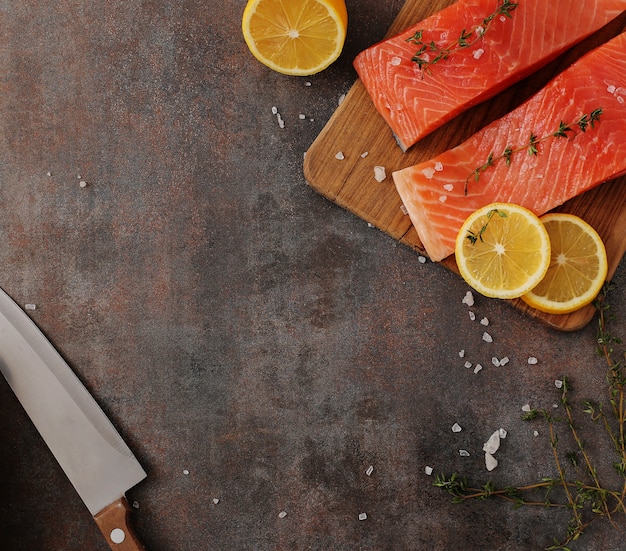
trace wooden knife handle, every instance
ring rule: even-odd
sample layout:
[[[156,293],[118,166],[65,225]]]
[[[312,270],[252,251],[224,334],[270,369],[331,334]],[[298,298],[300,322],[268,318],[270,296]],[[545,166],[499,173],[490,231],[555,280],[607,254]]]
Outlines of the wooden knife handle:
[[[130,518],[130,507],[125,497],[123,497],[119,500],[114,502],[98,513],[94,517],[96,523],[103,534],[111,550],[116,551],[145,551],[145,547],[141,543],[131,527]]]

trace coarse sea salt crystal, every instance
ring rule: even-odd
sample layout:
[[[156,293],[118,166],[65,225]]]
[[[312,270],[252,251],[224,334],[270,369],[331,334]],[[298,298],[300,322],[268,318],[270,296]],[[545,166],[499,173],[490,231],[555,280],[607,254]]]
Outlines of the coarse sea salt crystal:
[[[460,350],[459,353],[458,352],[460,358],[463,358],[465,355],[465,350],[463,349],[464,350]]]
[[[375,166],[374,169],[374,176],[377,182],[381,182],[385,180],[386,178],[386,171],[384,166]]]
[[[367,476],[371,476],[374,470],[374,467],[371,465],[370,465],[365,472]]]
[[[504,428],[500,428],[498,432],[501,439],[505,439],[506,438],[508,433],[507,432]]]
[[[422,170],[422,174],[428,179],[432,179],[434,177],[435,171],[433,168],[426,168]]]
[[[449,192],[453,191],[454,187],[454,184],[446,184],[443,186],[444,190],[445,190]]]
[[[559,389],[561,389],[563,386],[563,381],[561,380],[555,380],[554,383],[555,387]]]
[[[466,450],[464,449],[460,449],[459,451],[459,455],[462,457],[470,457],[470,453]]]
[[[490,454],[489,453],[485,453],[485,462],[486,468],[488,471],[492,471],[498,466],[498,462],[497,459]]]
[[[310,87],[312,84],[310,81],[306,81],[305,84],[306,87]]]
[[[433,472],[433,468],[429,466],[426,466],[424,470],[426,475],[432,475]]]
[[[300,113],[298,117],[299,117],[300,120],[304,120],[306,119],[306,115],[301,113]]]
[[[493,338],[492,337],[489,333],[485,332],[484,332],[482,337],[483,341],[490,343],[493,342]]]
[[[475,321],[476,317],[475,313],[473,311],[469,311],[468,314],[471,321]]]
[[[509,363],[510,359],[506,356],[500,359],[500,366],[503,366]]]
[[[390,64],[393,66],[399,66],[401,63],[401,58],[397,56],[395,56],[390,60]]]
[[[37,307],[35,304],[29,303],[27,304],[25,304],[24,308],[29,311],[35,311]]]
[[[442,195],[439,197],[439,201],[442,203],[445,203],[447,200],[447,195]]]
[[[277,115],[276,115],[279,126],[279,128],[283,129],[285,127],[285,123],[280,114],[279,112]]]
[[[280,517],[281,519],[286,517],[287,516],[287,512],[285,511],[281,511],[278,515],[279,519]]]
[[[220,500],[217,498],[213,498],[213,500],[212,500],[215,505],[219,504]]]
[[[426,263],[427,258],[419,254],[418,258],[418,262],[422,264]]]
[[[489,324],[489,320],[485,317],[480,320],[480,324],[484,326],[488,326]]]
[[[478,60],[484,53],[485,52],[484,49],[480,48],[476,50],[472,53],[474,59]]]
[[[363,512],[364,513],[360,513],[358,516],[359,521],[363,521],[367,519],[367,514]]]
[[[482,370],[483,368],[481,364],[476,364],[476,365],[474,369],[474,374],[476,374]]]
[[[370,152],[366,151],[364,152],[359,156],[362,158],[364,158],[368,156],[369,153]]]
[[[335,158],[339,160],[344,160],[345,158],[345,157],[342,151],[340,151],[336,153]]]
[[[500,361],[497,357],[492,357],[492,364],[497,367],[501,366]]]
[[[278,110],[276,106],[272,106],[271,111],[273,115],[277,115],[278,114]]]
[[[536,429],[535,431],[534,429],[533,434],[535,437],[539,436],[539,433]]]
[[[338,105],[342,105],[341,104],[344,100],[346,96],[346,94],[341,94],[338,99]]]
[[[462,427],[457,423],[455,422],[453,426],[451,428],[452,432],[457,433],[462,431]]]
[[[611,94],[612,94],[616,91],[616,87],[614,85],[610,85],[607,87],[607,91]]]
[[[474,299],[473,295],[471,291],[467,291],[462,301],[462,303],[467,305],[471,307],[472,306],[474,305]]]
[[[495,431],[489,438],[487,442],[483,446],[483,451],[490,454],[495,454],[499,448],[500,444],[500,435],[499,431]]]
[[[521,407],[522,411],[526,412],[530,412],[531,410],[531,408],[529,404],[526,404]]]
[[[472,367],[472,363],[468,361],[466,361],[464,365],[465,368],[470,368]]]
[[[527,363],[530,365],[534,365],[538,363],[538,361],[536,357],[531,356],[531,357],[528,358]]]
[[[435,163],[434,167],[435,171],[439,172],[443,171],[443,164],[439,161]]]

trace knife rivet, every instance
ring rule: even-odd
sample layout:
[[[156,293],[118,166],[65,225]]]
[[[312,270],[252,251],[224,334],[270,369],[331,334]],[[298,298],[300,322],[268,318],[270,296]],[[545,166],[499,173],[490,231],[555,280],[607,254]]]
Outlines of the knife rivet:
[[[110,538],[112,542],[118,544],[122,543],[125,539],[125,533],[121,528],[116,528],[112,530],[110,534]]]

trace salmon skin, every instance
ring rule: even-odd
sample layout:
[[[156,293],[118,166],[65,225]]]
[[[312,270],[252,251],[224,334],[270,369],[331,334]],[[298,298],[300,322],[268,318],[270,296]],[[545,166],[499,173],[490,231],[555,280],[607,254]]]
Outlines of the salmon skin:
[[[423,137],[467,109],[492,97],[514,83],[531,74],[573,45],[601,28],[626,9],[626,0],[460,0],[393,37],[362,51],[354,60],[354,67],[377,109],[392,130],[400,147],[405,151]],[[445,50],[452,50],[447,57],[431,64],[422,64],[411,60],[422,47],[426,50],[417,58],[432,61]],[[458,42],[461,36],[468,46],[459,48]]]
[[[516,109],[479,131],[462,144],[422,163],[394,172],[393,180],[427,254],[435,261],[441,260],[454,252],[456,236],[469,214],[489,203],[499,201],[519,204],[540,215],[600,183],[626,174],[626,32],[587,54],[557,76],[536,94]]]

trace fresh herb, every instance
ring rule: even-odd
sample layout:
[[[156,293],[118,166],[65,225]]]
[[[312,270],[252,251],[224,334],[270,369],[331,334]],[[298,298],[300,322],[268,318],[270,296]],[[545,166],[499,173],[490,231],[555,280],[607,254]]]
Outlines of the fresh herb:
[[[452,54],[457,51],[471,46],[477,43],[487,32],[490,28],[495,18],[500,15],[511,19],[511,12],[515,10],[518,4],[507,0],[503,0],[494,12],[483,20],[480,24],[475,26],[468,31],[463,29],[459,37],[455,40],[443,46],[438,46],[434,41],[426,42],[423,41],[423,30],[419,30],[412,36],[407,39],[407,42],[415,43],[419,48],[413,56],[411,60],[416,63],[422,71],[439,62],[446,59]]]
[[[551,133],[541,137],[539,137],[531,131],[528,141],[523,145],[516,147],[511,145],[507,146],[501,154],[496,156],[493,152],[489,154],[485,163],[474,169],[466,179],[464,190],[466,196],[467,194],[469,181],[473,179],[476,183],[483,172],[495,165],[497,161],[504,160],[507,166],[511,164],[513,155],[520,152],[526,151],[529,156],[537,156],[539,152],[538,147],[540,143],[552,138],[556,139],[569,137],[568,133],[575,133],[577,128],[583,133],[587,131],[589,127],[594,128],[603,112],[602,108],[597,108],[587,114],[584,114],[574,121],[570,123],[560,122],[558,129]]]
[[[487,212],[487,219],[485,223],[478,232],[474,232],[468,229],[468,234],[466,237],[474,246],[479,239],[483,243],[483,235],[485,232],[489,223],[494,215],[496,214],[502,218],[507,218],[507,213],[498,209],[492,209]]]
[[[595,303],[599,313],[597,339],[597,351],[605,360],[608,366],[607,377],[609,408],[589,400],[583,401],[582,411],[592,423],[600,425],[608,436],[610,445],[614,452],[613,468],[618,475],[617,488],[610,488],[602,480],[609,477],[607,473],[600,473],[580,433],[580,423],[576,420],[573,406],[570,400],[571,385],[567,378],[563,378],[559,398],[564,413],[558,418],[549,409],[534,409],[524,414],[522,420],[531,421],[541,418],[547,425],[556,472],[555,476],[545,477],[531,484],[498,488],[491,482],[481,485],[471,485],[467,478],[457,473],[448,476],[441,474],[435,477],[434,485],[451,494],[453,503],[461,503],[474,499],[482,500],[496,498],[509,502],[516,508],[532,506],[567,509],[572,513],[561,539],[554,539],[554,544],[545,549],[567,551],[568,545],[578,539],[590,524],[602,518],[615,526],[615,516],[626,511],[626,380],[626,356],[622,351],[618,360],[614,348],[622,343],[621,339],[611,335],[607,327],[613,317],[606,297],[612,285],[606,283]],[[561,450],[558,428],[564,424],[569,432],[574,449],[565,453]]]

